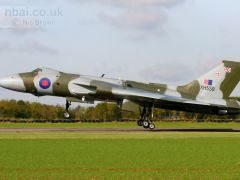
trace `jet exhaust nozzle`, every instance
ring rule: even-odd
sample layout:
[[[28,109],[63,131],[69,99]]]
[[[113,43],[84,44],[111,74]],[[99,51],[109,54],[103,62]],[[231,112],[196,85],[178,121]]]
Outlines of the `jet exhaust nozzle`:
[[[219,110],[218,114],[219,112],[219,115],[227,115],[228,113],[228,111],[226,110]]]

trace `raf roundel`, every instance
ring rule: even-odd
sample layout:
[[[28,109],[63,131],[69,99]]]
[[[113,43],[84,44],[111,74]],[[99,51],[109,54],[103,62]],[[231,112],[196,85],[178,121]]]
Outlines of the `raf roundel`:
[[[51,86],[51,82],[50,79],[46,78],[42,78],[39,83],[40,87],[43,89],[47,89]]]

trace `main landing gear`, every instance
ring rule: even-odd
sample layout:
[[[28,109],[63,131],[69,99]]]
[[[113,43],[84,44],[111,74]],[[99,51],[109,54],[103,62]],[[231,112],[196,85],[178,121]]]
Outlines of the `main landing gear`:
[[[144,106],[142,110],[140,107],[140,120],[137,122],[138,126],[142,126],[146,129],[150,129],[151,130],[155,129],[155,125],[152,121],[152,106],[148,105],[150,106]]]
[[[68,119],[70,118],[69,109],[71,105],[71,102],[70,101],[66,101],[66,113],[65,111],[64,116],[67,120]]]

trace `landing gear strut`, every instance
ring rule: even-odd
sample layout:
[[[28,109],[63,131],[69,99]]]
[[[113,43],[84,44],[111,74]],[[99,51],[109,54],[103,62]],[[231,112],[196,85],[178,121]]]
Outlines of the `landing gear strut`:
[[[66,101],[66,113],[65,111],[64,116],[66,119],[70,118],[69,109],[71,105],[71,102],[70,101]]]
[[[140,120],[137,122],[138,126],[142,126],[146,129],[150,129],[151,130],[155,129],[155,125],[152,121],[152,107],[154,106],[150,105],[148,106],[144,105],[143,109],[140,108]]]

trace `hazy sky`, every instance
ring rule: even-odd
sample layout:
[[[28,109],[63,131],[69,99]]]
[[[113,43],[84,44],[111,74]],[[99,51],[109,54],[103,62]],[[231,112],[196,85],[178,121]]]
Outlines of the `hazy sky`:
[[[164,82],[175,84],[186,83],[198,77],[221,62],[222,59],[240,60],[240,21],[239,0],[137,0],[53,0],[49,1],[45,0],[10,0],[0,0],[0,77],[13,73],[30,71],[38,67],[49,67],[72,73],[96,75],[100,76],[103,72],[109,77],[137,80],[141,81]],[[53,103],[63,103],[65,99],[51,98],[46,98],[39,99],[32,96],[0,89],[1,100],[11,98]]]

